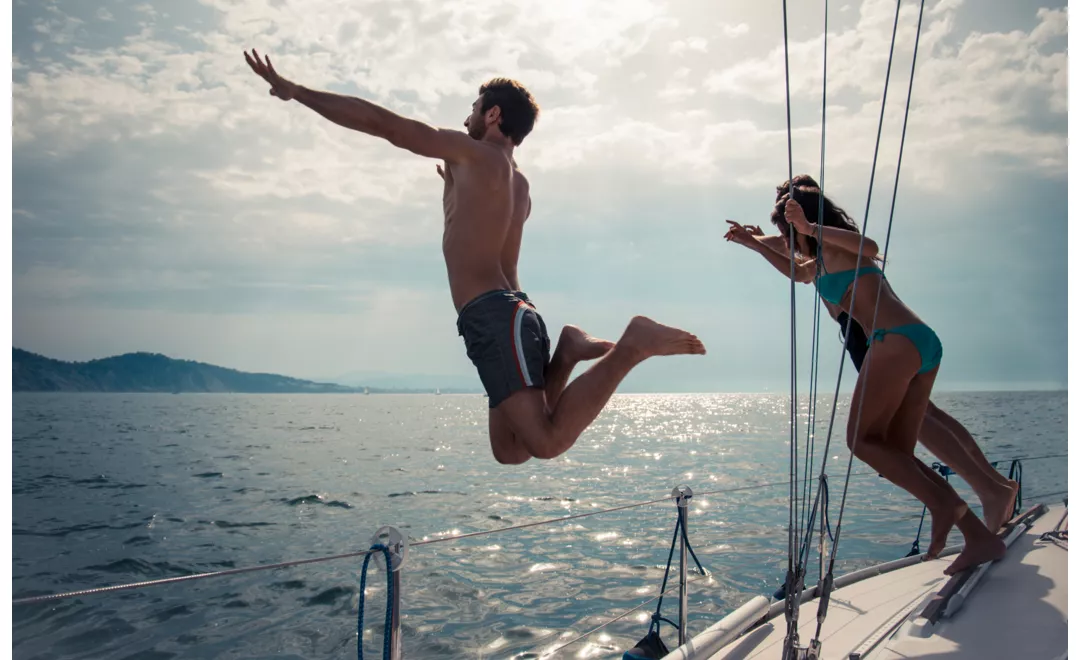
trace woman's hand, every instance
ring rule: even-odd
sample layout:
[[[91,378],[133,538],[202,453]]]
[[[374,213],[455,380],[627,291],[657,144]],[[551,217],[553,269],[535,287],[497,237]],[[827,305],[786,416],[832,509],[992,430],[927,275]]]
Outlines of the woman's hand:
[[[787,199],[785,206],[785,218],[787,222],[793,226],[797,233],[805,235],[810,235],[814,233],[813,225],[808,221],[800,204],[792,199]]]
[[[732,220],[725,220],[731,225],[725,235],[725,239],[750,248],[755,249],[759,244],[756,237],[765,235],[758,226],[744,226]]]

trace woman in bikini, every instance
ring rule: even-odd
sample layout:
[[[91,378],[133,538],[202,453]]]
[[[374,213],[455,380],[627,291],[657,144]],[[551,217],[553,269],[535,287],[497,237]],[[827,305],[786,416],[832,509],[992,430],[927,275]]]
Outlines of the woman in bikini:
[[[787,249],[778,249],[755,239],[761,250],[769,250],[789,264],[789,249],[796,253],[795,280],[808,283],[816,280],[819,295],[831,308],[851,309],[851,323],[858,323],[870,339],[870,348],[859,374],[852,400],[847,431],[847,445],[859,459],[924,503],[932,515],[931,538],[927,558],[936,558],[944,548],[950,528],[957,524],[966,540],[963,552],[944,572],[949,575],[1004,555],[1005,547],[942,477],[913,455],[942,355],[942,346],[935,332],[896,296],[876,262],[879,254],[877,243],[862,236],[849,216],[811,185],[800,185],[797,178],[793,199],[786,193],[777,200],[770,219],[783,235]],[[753,234],[734,223],[728,237],[744,243],[742,233]],[[795,245],[790,245],[789,227],[795,229]],[[819,204],[823,205],[822,221],[818,219]]]
[[[958,421],[929,400],[918,440],[936,457],[951,468],[971,486],[983,505],[983,520],[990,531],[997,532],[1012,515],[1020,484],[1005,477],[991,465],[968,430]],[[732,226],[724,237],[758,252],[778,271],[786,277],[790,277],[790,265],[785,236],[778,235],[767,236],[756,226],[747,226],[728,220]],[[845,348],[857,372],[860,371],[868,350],[869,340],[857,322],[848,323],[847,312],[839,305],[823,302],[831,317],[839,324]],[[794,185],[818,188],[818,183],[806,174],[795,177]],[[789,192],[790,182],[785,182],[776,188],[776,201]]]

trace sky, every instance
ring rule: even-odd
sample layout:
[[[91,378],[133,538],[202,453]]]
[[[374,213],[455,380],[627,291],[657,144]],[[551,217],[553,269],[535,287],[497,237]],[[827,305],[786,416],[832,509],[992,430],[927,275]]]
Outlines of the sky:
[[[635,313],[687,328],[703,338],[708,356],[653,359],[632,373],[622,391],[789,391],[791,285],[755,254],[723,240],[726,217],[767,227],[775,186],[789,175],[781,2],[392,0],[203,0],[197,3],[15,1],[13,8],[12,267],[13,345],[55,358],[81,360],[145,350],[247,370],[342,381],[389,373],[422,376],[435,384],[480,386],[457,332],[441,254],[441,182],[431,161],[331,124],[300,104],[279,102],[243,62],[244,48],[269,54],[281,74],[305,86],[356,95],[435,125],[460,128],[481,83],[498,74],[520,79],[543,108],[539,123],[515,154],[532,185],[533,211],[525,230],[519,277],[555,336],[566,322],[614,340]],[[937,389],[1066,388],[1067,376],[1067,18],[1063,2],[927,0],[885,272],[899,296],[939,334],[945,347]],[[824,187],[881,244],[888,228],[919,3],[903,0],[878,159],[873,160],[896,2],[868,0],[829,7]],[[816,3],[788,3],[793,170],[821,176],[823,13]],[[798,389],[809,386],[814,289],[799,285],[796,302]],[[821,389],[831,389],[841,359],[838,326],[824,314],[820,335]]]

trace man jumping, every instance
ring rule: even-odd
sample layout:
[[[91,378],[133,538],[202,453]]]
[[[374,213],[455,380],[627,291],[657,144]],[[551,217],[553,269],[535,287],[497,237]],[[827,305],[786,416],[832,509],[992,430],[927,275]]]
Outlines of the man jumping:
[[[514,150],[531,131],[540,111],[531,94],[517,81],[498,77],[482,85],[464,124],[467,132],[434,128],[361,99],[308,89],[279,76],[269,60],[252,51],[244,54],[249,66],[271,86],[270,93],[283,101],[295,100],[341,126],[375,136],[418,155],[444,161],[435,168],[444,181],[444,221],[443,249],[452,300],[458,313],[458,331],[489,397],[489,435],[494,458],[502,464],[520,464],[532,457],[549,459],[566,452],[600,413],[620,383],[637,364],[652,356],[690,354],[705,355],[704,345],[694,334],[638,316],[631,320],[617,343],[592,338],[576,326],[564,326],[553,355],[544,322],[518,282],[517,265],[524,223],[531,213],[530,184],[513,159]],[[602,359],[567,386],[571,372],[579,361]]]

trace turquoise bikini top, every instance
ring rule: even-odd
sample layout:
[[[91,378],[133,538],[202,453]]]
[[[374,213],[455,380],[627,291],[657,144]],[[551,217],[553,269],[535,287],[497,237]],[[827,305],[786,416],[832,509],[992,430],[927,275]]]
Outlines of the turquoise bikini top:
[[[883,271],[875,266],[868,266],[831,273],[825,271],[823,260],[819,259],[820,271],[817,277],[818,283],[818,293],[826,301],[833,304],[840,304],[844,296],[857,277],[867,274],[879,273],[884,277]]]

